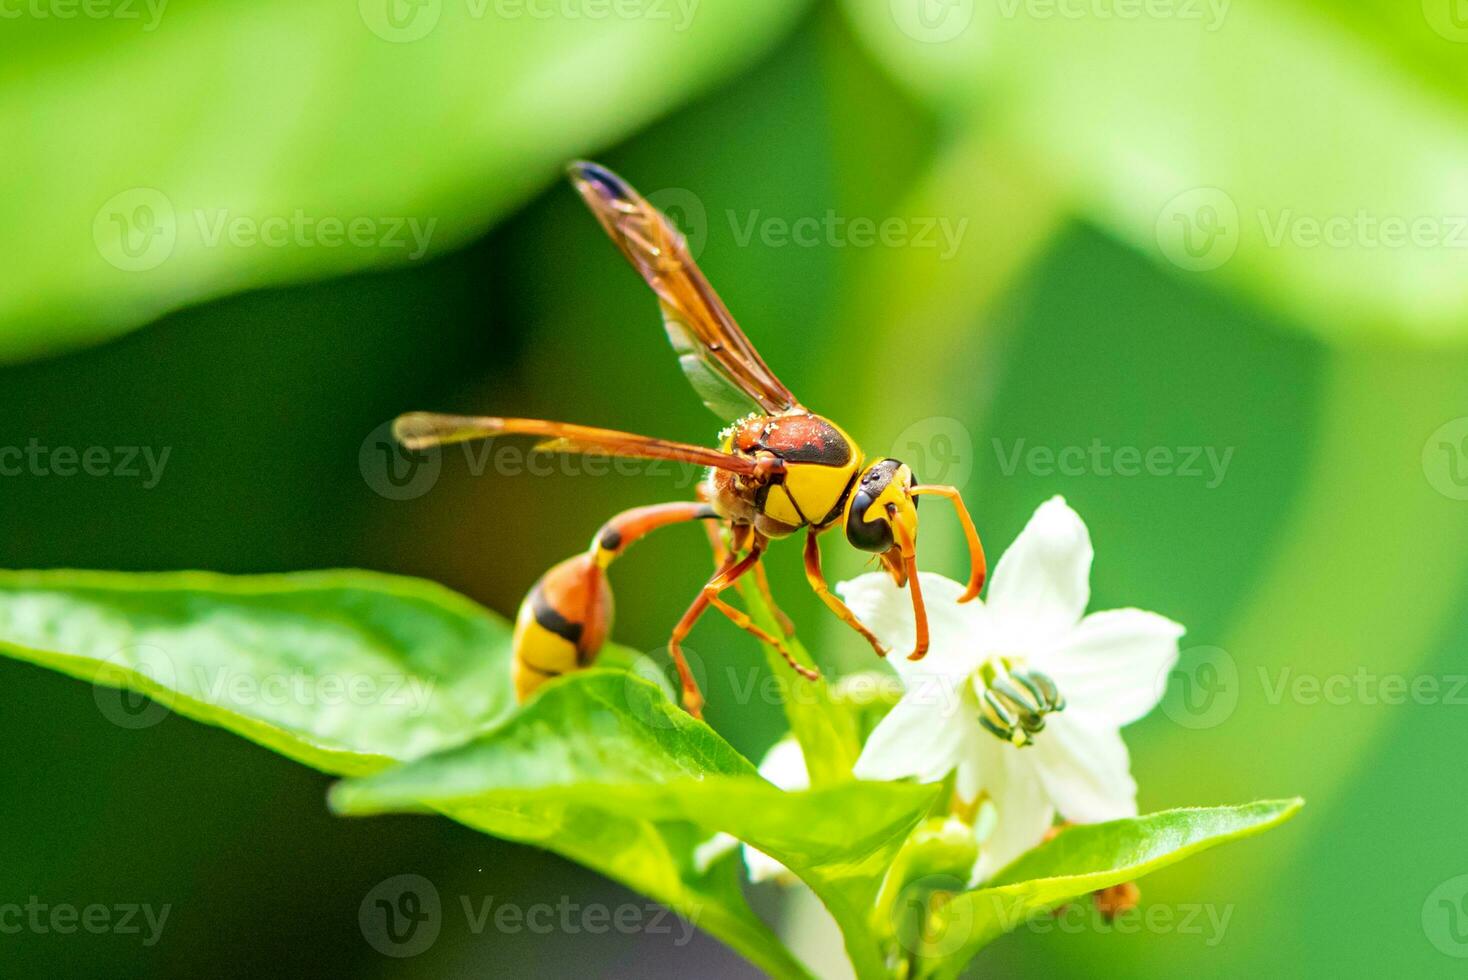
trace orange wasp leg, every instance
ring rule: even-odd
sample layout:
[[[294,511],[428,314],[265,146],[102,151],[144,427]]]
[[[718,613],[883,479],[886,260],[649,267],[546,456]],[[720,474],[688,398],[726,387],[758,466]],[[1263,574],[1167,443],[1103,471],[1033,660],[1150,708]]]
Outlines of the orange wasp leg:
[[[684,707],[694,718],[701,718],[703,699],[681,650],[681,645],[697,621],[710,606],[720,609],[736,625],[779,650],[783,657],[797,672],[810,679],[818,678],[819,674],[797,663],[782,641],[754,625],[748,616],[719,598],[719,594],[733,585],[744,575],[759,565],[766,542],[755,535],[748,551],[741,559],[730,553],[720,568],[706,584],[674,629],[668,645],[681,679]]]
[[[945,497],[953,503],[967,539],[971,562],[971,573],[966,592],[957,600],[961,603],[970,601],[978,596],[986,578],[986,560],[983,547],[970,514],[957,488],[951,486],[919,485],[909,491],[912,496],[927,494]]]
[[[822,572],[821,561],[817,533],[812,531],[807,534],[804,556],[804,560],[807,579],[814,592],[841,620],[868,640],[879,657],[885,657],[889,651],[875,634],[863,624],[842,600],[831,592]]]
[[[815,681],[821,677],[819,671],[800,664],[789,650],[783,640],[772,635],[755,624],[748,614],[734,607],[716,595],[710,597],[710,604],[730,619],[736,626],[752,635],[761,642],[775,648],[791,668],[807,680]],[[753,567],[757,570],[762,566],[757,562]]]
[[[681,644],[698,620],[711,604],[712,598],[735,582],[759,559],[759,552],[753,550],[743,558],[737,558],[732,554],[727,555],[722,565],[701,589],[698,595],[674,628],[667,645],[680,677],[684,709],[695,718],[702,718],[703,698],[681,649]]]
[[[795,634],[795,627],[793,622],[776,603],[772,594],[764,565],[762,561],[754,567],[755,582],[766,604],[778,622],[787,639]],[[716,568],[722,564],[728,554],[719,526],[711,523],[706,528],[713,553]],[[744,525],[731,529],[735,551],[743,550],[747,545],[748,534],[752,529]],[[700,485],[699,496],[700,500],[709,500],[712,495],[706,485]]]
[[[901,521],[891,520],[890,522],[906,573],[907,583],[911,593],[915,623],[915,648],[906,658],[912,661],[921,660],[928,651],[930,639],[926,609],[921,590],[920,581],[916,565],[915,542],[909,530]]]
[[[764,563],[760,562],[755,565],[753,571],[756,585],[764,601],[779,624],[785,637],[792,637],[795,632],[795,627],[793,622],[776,603],[772,594]],[[790,656],[786,655],[787,661]]]

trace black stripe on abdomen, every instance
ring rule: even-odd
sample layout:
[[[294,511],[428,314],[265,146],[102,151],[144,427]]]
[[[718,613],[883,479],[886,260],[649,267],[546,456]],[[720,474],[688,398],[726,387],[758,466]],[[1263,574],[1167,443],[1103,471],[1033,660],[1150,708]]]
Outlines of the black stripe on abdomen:
[[[583,633],[583,624],[570,621],[551,606],[544,593],[543,588],[537,585],[531,598],[531,607],[535,620],[541,627],[578,647]]]

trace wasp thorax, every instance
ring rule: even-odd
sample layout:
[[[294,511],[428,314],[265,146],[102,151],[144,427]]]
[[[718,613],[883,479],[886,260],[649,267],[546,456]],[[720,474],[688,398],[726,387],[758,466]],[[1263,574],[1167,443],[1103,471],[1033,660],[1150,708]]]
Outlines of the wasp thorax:
[[[879,554],[889,552],[895,543],[891,520],[893,512],[915,509],[917,501],[909,492],[915,481],[911,468],[897,459],[885,458],[871,465],[863,473],[851,495],[847,510],[845,529],[848,540],[857,549]]]
[[[1033,744],[1034,736],[1045,728],[1045,715],[1063,710],[1067,704],[1052,679],[1041,672],[1019,668],[1010,658],[996,657],[985,662],[974,674],[973,681],[979,701],[979,722],[987,730],[1002,740],[1021,748]]]

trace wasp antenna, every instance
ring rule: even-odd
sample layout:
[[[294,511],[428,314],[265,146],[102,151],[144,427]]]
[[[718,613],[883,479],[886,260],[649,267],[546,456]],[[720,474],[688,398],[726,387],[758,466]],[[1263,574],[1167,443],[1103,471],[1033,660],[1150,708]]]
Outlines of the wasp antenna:
[[[497,419],[468,417],[422,412],[416,412],[400,415],[393,423],[394,438],[411,451],[446,443],[481,437],[491,434]]]

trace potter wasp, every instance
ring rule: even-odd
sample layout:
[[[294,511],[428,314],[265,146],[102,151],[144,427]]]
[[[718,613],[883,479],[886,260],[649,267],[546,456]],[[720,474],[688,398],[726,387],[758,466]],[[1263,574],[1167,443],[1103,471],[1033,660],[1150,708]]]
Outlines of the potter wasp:
[[[535,450],[673,461],[708,467],[695,500],[639,507],[614,516],[598,530],[588,550],[552,567],[531,589],[519,609],[514,635],[513,680],[521,701],[549,679],[590,665],[608,636],[613,608],[606,569],[635,542],[653,530],[680,523],[705,522],[718,566],[672,631],[668,646],[680,677],[684,709],[700,717],[703,699],[680,647],[697,621],[711,607],[781,654],[794,670],[812,680],[819,675],[795,660],[785,641],[794,630],[772,601],[761,562],[770,541],[805,531],[804,563],[808,583],[835,615],[863,636],[882,657],[889,651],[830,589],[822,572],[818,537],[839,526],[852,546],[876,555],[898,586],[910,590],[917,635],[908,659],[919,660],[928,650],[927,616],[916,567],[917,500],[927,494],[953,502],[968,541],[972,571],[960,603],[978,596],[985,576],[985,558],[973,521],[955,487],[919,484],[911,468],[895,458],[865,459],[853,439],[831,420],[808,411],[772,372],[694,262],[684,238],[670,221],[615,173],[594,163],[576,162],[568,169],[573,184],[603,228],[656,295],[668,334],[684,372],[707,406],[728,424],[716,449],[574,424],[532,419],[411,413],[396,419],[394,434],[409,450],[502,435],[535,436]],[[763,629],[721,595],[748,574],[778,617],[783,638]]]

